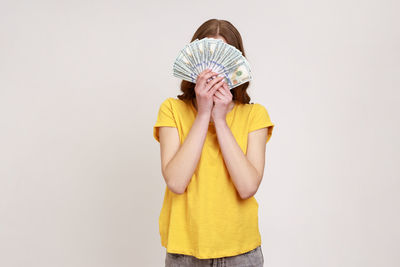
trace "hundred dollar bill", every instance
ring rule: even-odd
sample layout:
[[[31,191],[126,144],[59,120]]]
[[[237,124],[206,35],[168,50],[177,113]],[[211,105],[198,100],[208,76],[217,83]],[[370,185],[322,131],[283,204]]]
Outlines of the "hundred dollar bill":
[[[231,89],[240,85],[251,80],[252,78],[251,73],[249,69],[246,64],[242,64],[238,66],[231,72],[230,72],[227,80],[228,85],[230,88]]]
[[[193,69],[191,60],[188,57],[183,51],[185,49],[182,49],[175,60],[173,68],[178,68],[182,70],[186,70],[189,73],[194,71]]]

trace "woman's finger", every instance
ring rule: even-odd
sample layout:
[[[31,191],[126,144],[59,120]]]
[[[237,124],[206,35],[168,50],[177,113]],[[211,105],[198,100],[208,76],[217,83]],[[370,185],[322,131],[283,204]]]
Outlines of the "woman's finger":
[[[215,93],[219,88],[218,86],[215,86],[209,90],[209,95],[214,95]]]
[[[214,94],[213,97],[219,100],[223,100],[223,97],[220,96],[216,94]]]
[[[228,95],[232,97],[232,94],[229,87],[227,83],[223,83],[225,84],[223,86],[226,91]]]
[[[225,96],[228,96],[228,93],[227,93],[225,88],[223,84],[219,89],[218,91]]]
[[[201,76],[201,78],[202,82],[206,82],[207,84],[208,79],[214,76],[218,75],[218,74],[212,71],[210,71],[205,73]]]
[[[222,99],[224,98],[224,95],[219,91],[221,90],[217,90],[214,95],[217,96]]]
[[[210,73],[211,71],[210,69],[206,69],[200,73],[197,78],[196,83],[203,83],[204,81],[204,77],[205,75]]]
[[[222,77],[218,77],[216,78],[209,83],[207,84],[210,86],[210,90],[213,87],[220,87],[224,81],[224,78]]]
[[[220,87],[222,83],[221,82],[223,81],[223,77],[218,77],[209,82],[206,86],[207,87],[206,91],[211,91],[213,87],[217,86],[215,87],[219,88]]]
[[[229,88],[226,82],[225,84],[224,82],[223,87],[225,92],[229,92]]]

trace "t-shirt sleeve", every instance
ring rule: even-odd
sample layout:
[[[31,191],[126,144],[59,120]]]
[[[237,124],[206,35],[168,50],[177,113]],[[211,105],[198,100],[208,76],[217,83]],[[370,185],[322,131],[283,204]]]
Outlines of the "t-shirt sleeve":
[[[271,138],[272,132],[274,128],[274,124],[271,120],[267,110],[264,106],[258,103],[255,103],[251,112],[250,121],[249,132],[260,129],[266,127],[268,128],[268,131],[266,143],[268,143],[269,139]]]
[[[153,127],[153,136],[159,143],[159,127],[162,126],[166,126],[178,128],[174,117],[171,100],[172,99],[168,98],[162,102],[159,108],[158,114],[156,122]]]

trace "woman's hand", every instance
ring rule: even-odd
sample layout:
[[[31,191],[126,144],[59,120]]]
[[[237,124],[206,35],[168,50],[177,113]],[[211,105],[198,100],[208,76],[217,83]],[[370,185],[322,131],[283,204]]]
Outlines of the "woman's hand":
[[[214,94],[219,87],[221,86],[224,81],[223,77],[211,78],[219,74],[214,72],[209,69],[207,69],[201,72],[197,78],[196,83],[195,89],[198,114],[211,114],[214,102],[213,99]]]
[[[224,79],[222,85],[218,88],[213,97],[213,100],[215,104],[212,110],[211,116],[214,122],[220,120],[226,120],[226,116],[229,111],[229,108],[231,104],[232,100],[233,97],[225,80]]]

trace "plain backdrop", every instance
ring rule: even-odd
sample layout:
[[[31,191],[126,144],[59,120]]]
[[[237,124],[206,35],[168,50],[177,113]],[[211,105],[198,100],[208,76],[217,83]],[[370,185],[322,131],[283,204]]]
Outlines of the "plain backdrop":
[[[39,1],[1,0],[0,9],[0,267],[95,267],[164,266],[165,248],[161,246],[158,228],[158,218],[166,186],[161,174],[159,145],[152,134],[159,106],[168,97],[179,95],[179,79],[172,75],[172,64],[179,50],[189,42],[196,29],[209,18],[225,19],[234,24],[242,35],[246,54],[255,76],[248,91],[252,102],[264,104],[276,126],[267,147],[264,178],[255,197],[259,203],[259,218],[265,266],[276,267],[400,267],[400,199],[399,138],[400,62],[399,1],[316,0],[258,1]]]

